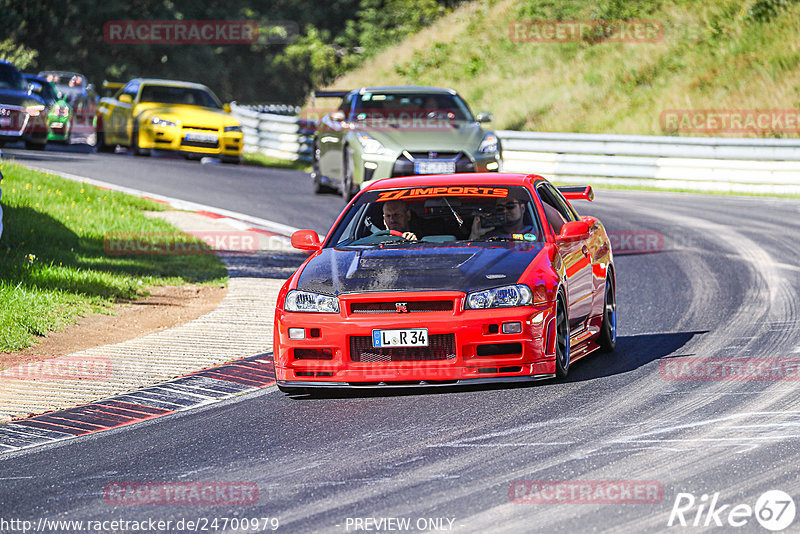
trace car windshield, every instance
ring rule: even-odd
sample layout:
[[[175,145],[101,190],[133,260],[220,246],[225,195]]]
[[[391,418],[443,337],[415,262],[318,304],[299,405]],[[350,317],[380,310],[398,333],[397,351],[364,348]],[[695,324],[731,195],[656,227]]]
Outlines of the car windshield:
[[[537,213],[528,190],[519,186],[496,186],[451,185],[447,186],[419,186],[397,189],[366,192],[351,206],[333,232],[327,247],[354,247],[399,246],[466,241],[476,243],[488,243],[502,241],[543,241],[543,235]],[[407,232],[411,232],[416,239],[409,238]]]
[[[395,93],[381,92],[377,93],[368,92],[357,95],[353,115],[353,120],[358,121],[377,119],[402,121],[410,119],[445,119],[451,121],[464,121],[471,122],[475,120],[468,107],[459,96],[448,93]]]
[[[215,97],[209,91],[197,88],[148,84],[143,86],[141,93],[140,102],[151,102],[169,104],[182,104],[219,109],[221,106]]]
[[[17,69],[10,65],[0,63],[0,89],[7,89],[21,91],[26,91],[27,89],[23,78],[21,74]]]

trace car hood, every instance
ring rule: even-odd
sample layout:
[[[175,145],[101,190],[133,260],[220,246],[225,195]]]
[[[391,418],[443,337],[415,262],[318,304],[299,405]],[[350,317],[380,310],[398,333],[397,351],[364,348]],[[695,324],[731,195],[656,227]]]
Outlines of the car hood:
[[[479,245],[454,247],[450,246],[373,248],[367,249],[344,248],[340,249],[327,248],[311,259],[300,274],[297,285],[297,289],[330,295],[365,292],[447,290],[467,292],[517,283],[524,271],[543,248],[543,243],[495,242]]]
[[[421,152],[439,152],[476,151],[487,132],[478,123],[464,122],[444,122],[428,128],[413,128],[405,127],[401,124],[394,126],[383,126],[379,128],[364,127],[357,130],[372,136],[387,148],[398,151]]]
[[[168,120],[177,121],[188,124],[205,125],[238,124],[235,119],[222,110],[216,110],[189,105],[173,104],[145,103],[136,105],[135,115],[146,114],[147,117],[157,116]]]
[[[0,104],[4,104],[23,107],[37,105],[42,105],[45,103],[40,98],[30,95],[26,92],[6,89],[0,89]]]

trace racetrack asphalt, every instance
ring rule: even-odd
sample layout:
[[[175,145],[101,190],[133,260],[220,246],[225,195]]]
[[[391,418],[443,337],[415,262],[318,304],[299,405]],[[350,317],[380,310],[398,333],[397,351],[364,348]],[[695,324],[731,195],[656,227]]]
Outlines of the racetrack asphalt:
[[[654,532],[710,530],[718,517],[724,531],[763,532],[753,514],[737,530],[727,523],[731,508],[742,503],[752,509],[767,490],[781,490],[800,500],[800,397],[798,391],[800,272],[793,245],[800,230],[800,202],[795,200],[600,190],[594,203],[575,202],[579,213],[597,215],[617,241],[619,335],[617,351],[608,355],[593,355],[571,367],[569,378],[525,386],[497,386],[288,397],[271,387],[218,403],[124,428],[0,456],[0,502],[4,518],[92,520],[171,520],[230,517],[277,518],[282,532],[356,532],[366,519],[408,518],[414,530],[435,525],[454,532]],[[325,231],[342,205],[340,197],[311,195],[306,177],[258,168],[265,179],[219,165],[208,171],[196,163],[169,160],[158,194],[193,192],[192,179],[201,174],[205,200],[224,199],[233,181],[250,191],[258,180],[271,184],[295,180],[269,190],[269,200],[240,196],[239,211],[264,217],[263,202],[283,206],[266,217],[282,223]],[[131,483],[249,483],[258,489],[256,502],[133,504],[108,498],[108,488]],[[133,181],[140,160],[122,155],[89,157],[84,161],[41,162],[37,164],[110,181],[112,156],[133,169],[118,171]],[[607,500],[570,498],[569,491],[535,502],[530,493],[534,481],[562,481],[604,490]],[[711,371],[711,362],[743,365],[767,362],[773,372],[725,377]],[[643,486],[661,488],[646,503],[612,496],[612,488]],[[668,526],[675,505],[688,503],[689,494],[697,501],[683,513],[690,527]],[[710,518],[697,506],[714,498],[724,513]],[[140,164],[151,173],[155,158]],[[799,517],[786,532],[798,529]]]

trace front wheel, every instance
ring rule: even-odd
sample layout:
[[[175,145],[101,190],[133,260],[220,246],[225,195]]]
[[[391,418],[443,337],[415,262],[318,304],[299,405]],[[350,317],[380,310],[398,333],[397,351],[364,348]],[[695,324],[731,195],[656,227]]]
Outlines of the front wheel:
[[[614,283],[609,276],[606,282],[604,307],[603,314],[603,319],[600,334],[598,341],[602,352],[614,352],[616,344],[616,304]]]
[[[569,323],[566,308],[563,297],[559,297],[557,301],[556,324],[556,373],[558,377],[563,378],[567,376],[569,370],[570,358]]]
[[[357,193],[354,183],[354,170],[353,153],[351,148],[347,147],[345,151],[343,175],[343,185],[342,189],[345,202],[349,203]]]
[[[135,156],[150,156],[150,150],[140,148],[139,141],[139,130],[137,126],[133,131],[132,135],[131,144],[131,150]]]
[[[96,131],[96,143],[97,151],[101,153],[115,153],[116,145],[107,145],[105,142],[105,133],[101,130]]]

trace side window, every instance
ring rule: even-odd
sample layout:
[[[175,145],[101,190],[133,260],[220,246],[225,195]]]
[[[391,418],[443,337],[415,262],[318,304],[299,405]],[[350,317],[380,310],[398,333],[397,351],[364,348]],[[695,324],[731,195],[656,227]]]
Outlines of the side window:
[[[134,100],[139,90],[139,82],[132,81],[127,84],[123,90],[123,94],[129,94]]]
[[[345,118],[349,118],[352,103],[354,96],[353,92],[345,97],[340,105],[339,110],[345,114]]]
[[[537,186],[537,191],[542,202],[547,220],[551,227],[554,234],[559,234],[564,223],[577,220],[577,216],[569,207],[566,202],[552,185],[548,183],[542,183]]]

